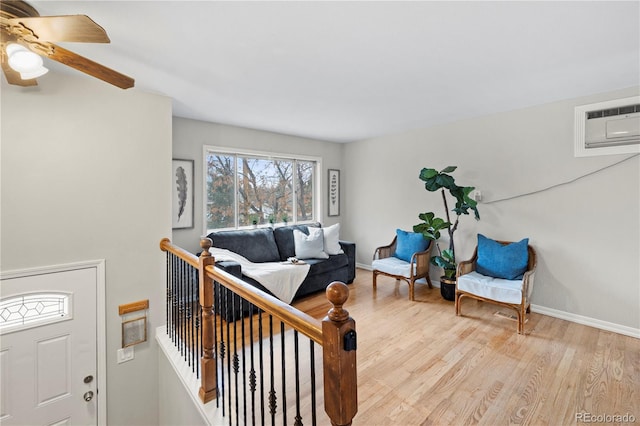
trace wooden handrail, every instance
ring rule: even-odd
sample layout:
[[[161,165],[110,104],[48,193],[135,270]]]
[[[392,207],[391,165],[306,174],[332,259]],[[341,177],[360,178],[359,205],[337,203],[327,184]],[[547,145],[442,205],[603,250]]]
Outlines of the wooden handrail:
[[[172,244],[169,238],[163,238],[160,242],[160,248],[162,251],[169,252],[177,256],[188,263],[192,266],[197,269],[199,265],[199,261],[197,256],[187,251],[176,245]]]

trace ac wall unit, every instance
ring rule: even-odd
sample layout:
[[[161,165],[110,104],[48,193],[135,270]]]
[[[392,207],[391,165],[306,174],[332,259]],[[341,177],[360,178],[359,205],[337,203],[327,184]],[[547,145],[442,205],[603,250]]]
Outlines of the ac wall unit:
[[[640,152],[640,96],[613,100],[575,107],[575,156],[579,157],[584,156],[636,153]]]

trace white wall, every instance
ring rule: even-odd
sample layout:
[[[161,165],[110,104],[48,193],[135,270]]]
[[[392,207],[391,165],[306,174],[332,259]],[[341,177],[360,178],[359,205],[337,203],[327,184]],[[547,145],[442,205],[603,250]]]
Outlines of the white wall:
[[[194,252],[198,251],[200,238],[203,233],[203,214],[204,210],[202,173],[203,169],[203,146],[208,145],[277,153],[295,154],[322,158],[322,175],[319,182],[323,185],[322,193],[323,201],[322,217],[319,221],[328,226],[338,222],[345,216],[341,210],[341,216],[328,218],[326,202],[326,178],[327,169],[341,169],[343,164],[341,154],[343,148],[341,144],[231,126],[174,117],[173,122],[173,158],[194,160],[195,190],[194,229],[173,229],[173,242],[179,246]]]
[[[52,72],[40,80],[37,88],[18,88],[2,82],[1,233],[1,264],[3,271],[95,259],[106,259],[106,308],[107,362],[107,419],[109,424],[128,425],[158,424],[158,349],[150,331],[165,322],[163,287],[164,255],[159,249],[159,241],[170,234],[171,164],[171,99],[132,90],[124,91],[88,77],[63,77]],[[121,319],[118,314],[118,305],[149,298],[148,326],[149,341],[135,347],[135,360],[122,364],[116,364],[116,351],[121,345]]]
[[[410,229],[419,222],[417,214],[430,210],[444,218],[444,211],[440,194],[427,192],[418,177],[421,167],[441,169],[451,164],[460,167],[454,174],[459,185],[478,187],[486,200],[478,206],[482,220],[476,223],[472,217],[463,217],[455,237],[458,260],[469,258],[475,245],[477,232],[499,239],[516,240],[527,237],[538,252],[539,261],[533,298],[533,304],[640,330],[640,201],[640,157],[636,156],[617,165],[612,165],[631,156],[613,156],[574,158],[573,151],[573,106],[637,94],[639,87],[548,104],[349,144],[345,146],[345,180],[348,196],[343,200],[347,213],[343,231],[358,243],[357,258],[359,263],[370,265],[374,248],[391,241],[396,228]],[[551,189],[546,188],[576,179],[603,168],[600,172]],[[441,273],[434,268],[432,275],[435,280]],[[508,197],[517,197],[506,201],[497,201]]]

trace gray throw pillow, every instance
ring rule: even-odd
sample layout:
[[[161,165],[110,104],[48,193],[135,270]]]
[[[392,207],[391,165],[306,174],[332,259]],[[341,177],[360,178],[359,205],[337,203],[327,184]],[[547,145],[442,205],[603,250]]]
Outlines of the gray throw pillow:
[[[324,241],[322,228],[313,228],[309,227],[309,236],[296,229],[293,230],[296,257],[299,259],[327,259],[329,256],[324,251]]]

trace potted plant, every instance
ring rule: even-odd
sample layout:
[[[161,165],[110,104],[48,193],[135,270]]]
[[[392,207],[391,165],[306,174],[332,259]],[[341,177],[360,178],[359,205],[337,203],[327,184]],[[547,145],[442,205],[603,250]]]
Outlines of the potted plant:
[[[422,213],[418,216],[423,222],[414,226],[414,232],[422,233],[425,239],[436,241],[437,254],[431,257],[431,263],[442,268],[444,273],[440,280],[442,297],[448,300],[455,300],[456,263],[454,234],[458,227],[460,215],[468,215],[470,210],[474,211],[475,220],[481,219],[477,208],[477,202],[468,196],[476,187],[468,187],[458,186],[450,174],[456,170],[458,166],[449,166],[440,171],[430,168],[423,168],[420,173],[419,178],[425,182],[425,189],[431,192],[441,191],[446,216],[446,220],[436,217],[433,212]],[[449,247],[442,251],[437,241],[440,237],[440,231],[447,229],[449,240]],[[455,199],[455,207],[450,210],[446,192]],[[450,211],[455,213],[455,222],[451,221]]]
[[[289,219],[288,214],[284,213],[285,214],[282,214],[281,218],[285,226],[287,226]]]

